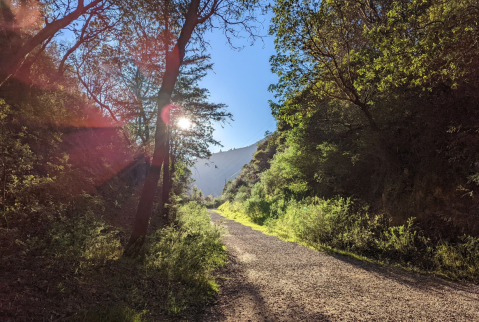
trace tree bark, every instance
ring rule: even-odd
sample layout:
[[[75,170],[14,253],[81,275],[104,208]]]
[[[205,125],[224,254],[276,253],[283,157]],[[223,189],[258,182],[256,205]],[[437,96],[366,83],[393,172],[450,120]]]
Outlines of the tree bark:
[[[69,14],[62,18],[49,23],[33,37],[28,40],[8,59],[4,62],[2,62],[2,76],[0,86],[2,86],[22,65],[26,57],[39,45],[49,38],[54,36],[57,32],[70,24],[90,9],[99,4],[103,0],[94,0],[86,6],[84,6],[83,0],[79,0],[77,8]]]
[[[379,132],[379,129],[370,112],[367,105],[359,100],[360,99],[356,99],[353,103],[360,107],[360,108],[367,119],[370,126],[373,131],[378,132]]]
[[[169,174],[170,182],[169,180],[170,185],[169,186],[170,194],[173,189],[173,183],[172,179],[175,175],[176,167],[175,169],[176,163],[176,159],[174,150],[170,152],[171,157],[170,162],[170,170]],[[169,213],[169,217],[168,217],[171,223],[175,222],[176,220],[176,216],[174,217],[175,212],[171,212],[173,213]]]
[[[10,37],[12,32],[14,31],[15,21],[15,17],[12,11],[11,10],[10,4],[5,0],[0,0],[0,12],[2,19],[2,23],[0,31],[1,31],[3,35],[2,36],[6,38]]]
[[[161,117],[161,112],[170,102],[171,97],[185,54],[185,49],[194,29],[198,22],[197,15],[200,0],[192,0],[189,6],[184,24],[177,42],[173,50],[169,52],[166,58],[166,66],[161,87],[158,96],[157,124],[155,136],[155,148],[151,167],[147,175],[134,221],[133,229],[126,252],[127,255],[135,255],[136,249],[135,245],[141,246],[147,233],[154,198],[161,172],[161,167],[166,157],[166,126]]]
[[[168,216],[167,204],[169,204],[169,196],[171,191],[170,168],[170,151],[169,136],[169,132],[167,128],[166,144],[165,149],[166,156],[164,160],[163,169],[163,183],[162,192],[161,209],[162,211],[161,216],[163,216],[167,225],[169,221]]]

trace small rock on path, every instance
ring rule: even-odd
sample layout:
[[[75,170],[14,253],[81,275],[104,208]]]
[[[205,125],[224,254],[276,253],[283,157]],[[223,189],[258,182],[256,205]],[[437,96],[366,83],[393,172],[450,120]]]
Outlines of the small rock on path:
[[[415,274],[398,269],[376,265],[339,255],[333,256],[263,234],[248,227],[222,217],[211,210],[212,222],[220,222],[228,228],[229,234],[222,239],[228,248],[229,262],[220,272],[221,290],[215,303],[207,308],[200,320],[204,321],[479,321],[479,286],[470,284],[449,282],[435,277]]]

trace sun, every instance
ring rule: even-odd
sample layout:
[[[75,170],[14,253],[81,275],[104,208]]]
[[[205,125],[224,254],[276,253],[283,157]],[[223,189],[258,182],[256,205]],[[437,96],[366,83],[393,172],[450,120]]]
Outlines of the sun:
[[[192,124],[190,120],[184,117],[182,117],[178,119],[178,123],[177,124],[179,128],[183,130],[187,130],[191,128]]]

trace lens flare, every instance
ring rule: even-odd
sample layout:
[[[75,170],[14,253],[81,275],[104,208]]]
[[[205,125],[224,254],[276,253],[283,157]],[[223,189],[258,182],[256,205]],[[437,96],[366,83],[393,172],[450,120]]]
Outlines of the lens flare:
[[[187,130],[191,128],[192,124],[190,120],[184,117],[182,117],[178,120],[177,124],[179,128],[183,130]]]
[[[172,105],[168,105],[164,107],[161,112],[161,117],[164,123],[168,125],[170,125],[170,110],[171,110],[175,107]]]

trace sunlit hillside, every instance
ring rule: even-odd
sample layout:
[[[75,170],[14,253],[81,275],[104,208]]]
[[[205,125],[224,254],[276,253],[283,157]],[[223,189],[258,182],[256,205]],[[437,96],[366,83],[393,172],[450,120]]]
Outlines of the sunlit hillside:
[[[202,191],[204,195],[210,195],[217,196],[221,195],[224,186],[226,182],[235,178],[239,173],[242,167],[251,161],[254,153],[256,152],[258,143],[256,143],[247,147],[216,153],[211,156],[210,159],[198,159],[194,166],[191,169],[195,182],[192,184],[195,185]]]

